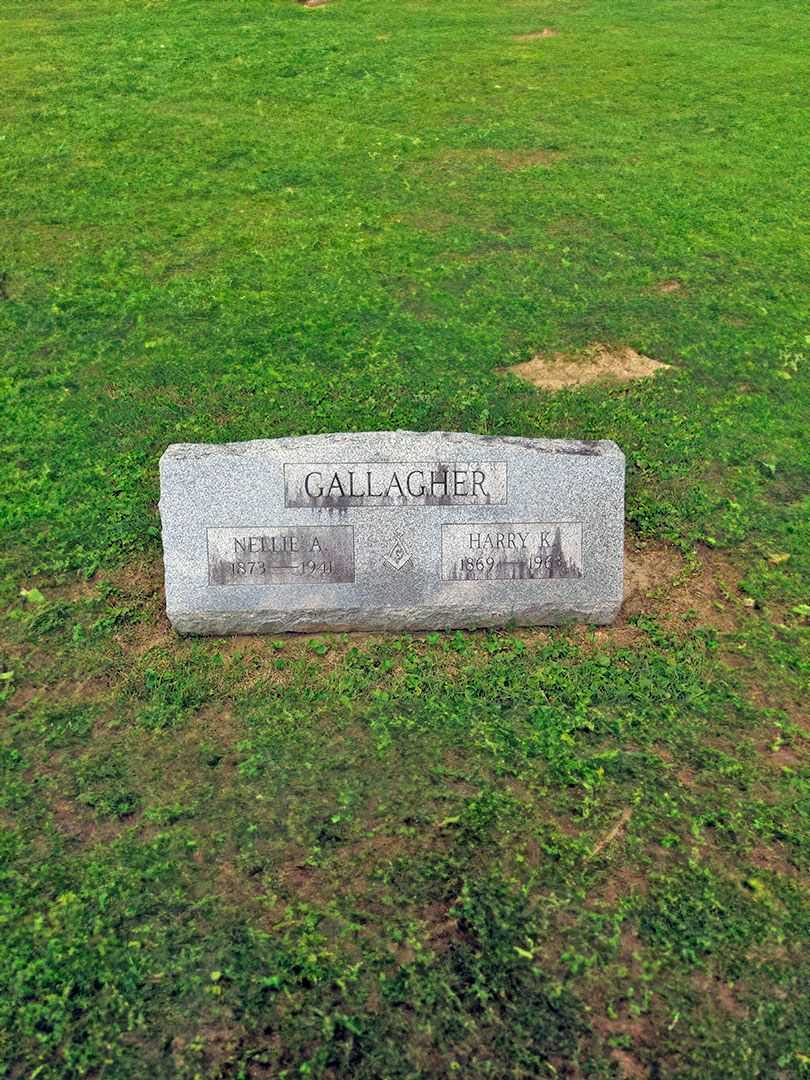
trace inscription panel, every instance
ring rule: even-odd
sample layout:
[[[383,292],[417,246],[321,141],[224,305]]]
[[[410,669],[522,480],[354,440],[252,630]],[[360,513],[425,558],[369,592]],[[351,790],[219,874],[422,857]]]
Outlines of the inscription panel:
[[[208,555],[208,585],[241,585],[258,586],[351,583],[355,580],[354,530],[352,526],[306,526],[216,527],[207,529]]]
[[[582,524],[575,522],[525,523],[480,522],[442,525],[442,579],[448,581],[529,581],[562,578],[582,578],[584,574],[582,554]]]
[[[324,508],[471,505],[504,505],[507,501],[507,462],[456,461],[452,462],[396,462],[319,463],[284,463],[285,507],[320,507]]]

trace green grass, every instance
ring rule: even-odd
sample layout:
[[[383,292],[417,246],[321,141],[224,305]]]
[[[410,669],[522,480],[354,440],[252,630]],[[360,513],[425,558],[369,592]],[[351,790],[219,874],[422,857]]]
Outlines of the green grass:
[[[2,10],[0,305],[0,602],[0,1075],[17,1078],[270,1077],[802,1077],[810,1072],[807,693],[810,556],[810,345],[806,125],[810,14],[799,0],[592,0],[588,3],[338,1],[311,12],[288,0],[7,0]],[[652,564],[676,548],[692,573],[677,595],[649,595],[616,630],[182,641],[165,629],[158,586],[157,458],[168,443],[395,427],[616,439],[628,456],[628,534]],[[547,394],[497,371],[538,351],[576,351],[596,341],[631,346],[672,366],[652,381]],[[521,43],[512,37],[548,26],[558,36]]]

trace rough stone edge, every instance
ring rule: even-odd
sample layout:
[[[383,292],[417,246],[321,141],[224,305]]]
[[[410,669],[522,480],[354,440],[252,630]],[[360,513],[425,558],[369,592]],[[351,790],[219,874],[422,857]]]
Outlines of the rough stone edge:
[[[420,432],[402,429],[350,433],[345,432],[264,439],[225,443],[178,443],[169,445],[161,457],[160,464],[173,459],[192,459],[218,455],[244,455],[259,454],[269,451],[320,446],[325,440],[331,440],[337,447],[353,445],[357,440],[384,437],[428,441],[443,439],[450,445],[479,444],[484,450],[496,443],[541,453],[594,457],[625,457],[615,441],[607,440],[533,439],[528,437],[485,435],[471,433],[442,431]]]
[[[167,615],[174,630],[180,635],[211,636],[226,636],[238,634],[348,632],[373,632],[398,633],[440,630],[575,625],[607,625],[614,621],[622,606],[622,597],[611,601],[605,601],[595,608],[569,607],[567,611],[554,610],[555,605],[548,604],[549,614],[542,614],[542,607],[531,613],[523,612],[508,618],[504,613],[470,612],[457,616],[439,612],[408,615],[403,612],[388,611],[377,619],[367,611],[338,609],[333,612],[323,612],[318,620],[308,619],[306,612],[293,613],[285,611],[225,612],[173,611],[167,609]]]

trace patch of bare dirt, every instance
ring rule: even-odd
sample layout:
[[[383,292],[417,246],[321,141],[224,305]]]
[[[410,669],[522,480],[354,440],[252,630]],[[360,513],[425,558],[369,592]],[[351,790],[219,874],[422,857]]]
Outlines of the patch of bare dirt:
[[[610,910],[614,909],[618,902],[634,894],[645,895],[649,892],[649,883],[646,877],[636,868],[624,863],[611,867],[609,875],[605,880],[603,887],[594,890],[596,899],[600,907]],[[628,956],[632,956],[632,949],[623,950]],[[622,932],[631,935],[633,931],[627,930]],[[637,941],[633,948],[638,949]]]
[[[622,1075],[627,1080],[641,1080],[650,1076],[649,1070],[644,1066],[629,1052],[617,1048],[611,1049],[611,1056],[619,1067]]]
[[[734,629],[746,608],[738,585],[741,574],[726,556],[706,547],[698,550],[695,564],[690,565],[674,548],[664,543],[640,548],[627,544],[625,551],[625,586],[622,613],[616,625],[622,627],[633,615],[648,614],[662,622],[683,624],[685,620],[726,631]]]
[[[264,895],[264,888],[260,880],[241,870],[230,860],[225,859],[216,861],[215,868],[215,879],[217,892],[231,905],[242,908],[259,900]]]
[[[21,710],[33,703],[37,696],[41,692],[41,688],[30,684],[26,684],[21,687],[15,687],[13,692],[8,700],[9,706],[12,711]]]
[[[330,0],[298,0],[300,6],[310,9],[324,6],[332,1]]]
[[[613,1019],[603,1016],[594,1016],[593,1021],[594,1030],[604,1038],[608,1043],[620,1037],[624,1040],[632,1043],[632,1050],[615,1047],[609,1048],[609,1053],[621,1071],[621,1076],[627,1080],[646,1080],[652,1075],[650,1069],[642,1063],[640,1051],[647,1046],[656,1046],[656,1034],[649,1019],[645,1017],[634,1017],[626,1015]]]
[[[529,32],[523,34],[513,35],[512,40],[519,42],[526,42],[549,38],[557,36],[559,32],[549,27],[546,27],[541,30]]]
[[[690,790],[694,789],[698,786],[695,771],[689,767],[685,766],[678,769],[675,775],[678,782],[682,786]]]
[[[639,546],[630,539],[625,544],[624,565],[624,601],[620,614],[612,625],[604,627],[575,627],[571,631],[584,646],[591,642],[600,646],[609,645],[631,647],[642,633],[631,620],[642,614],[651,617],[668,629],[683,631],[686,625],[707,625],[722,631],[729,631],[735,628],[743,614],[749,614],[738,588],[740,574],[726,557],[707,548],[699,550],[694,564],[688,563],[674,547],[662,543]],[[527,631],[530,637],[538,631]]]
[[[452,904],[435,902],[428,905],[419,915],[426,927],[426,939],[433,950],[440,953],[445,952],[459,937],[458,920],[450,915]]]
[[[704,973],[699,973],[692,977],[696,990],[724,1012],[738,1019],[743,1019],[747,1017],[748,1011],[744,1005],[737,999],[732,988],[720,979]]]
[[[749,693],[750,699],[757,708],[771,712],[783,713],[798,727],[810,734],[810,715],[807,710],[806,695],[802,693],[802,686],[792,686],[783,680],[779,682],[771,681],[763,684],[755,683],[750,684]],[[802,742],[798,748],[782,747],[782,736],[775,729],[757,744],[757,749],[777,768],[789,767],[793,768],[803,763],[805,750]],[[751,675],[753,670],[750,658],[741,652],[728,658],[729,662],[741,673]],[[773,614],[769,621],[774,622]]]
[[[128,650],[137,655],[142,655],[154,649],[168,646],[176,643],[177,639],[164,612],[155,614],[155,622],[148,620],[138,625],[132,632],[116,635],[119,642],[126,644]]]
[[[122,629],[116,636],[116,640],[127,651],[141,656],[153,649],[176,645],[178,638],[171,626],[166,615],[166,608],[162,561],[158,560],[156,565],[141,564],[138,568],[126,568],[114,580],[123,593],[123,601],[132,601],[144,607],[146,618]]]
[[[663,294],[669,294],[676,293],[682,290],[683,286],[681,282],[675,279],[670,279],[659,283],[654,286],[654,291]]]
[[[99,586],[109,584],[121,594],[116,606],[135,606],[142,607],[146,616],[143,620],[124,626],[116,635],[117,642],[127,651],[140,655],[156,647],[176,643],[177,639],[165,614],[165,599],[163,565],[161,558],[142,557],[114,571],[65,585],[44,589],[48,601],[63,599],[73,603],[90,600],[98,594]]]
[[[51,807],[56,831],[70,839],[82,842],[93,839],[97,824],[85,810],[72,801],[64,798],[56,798]]]
[[[231,1068],[234,1064],[245,1041],[246,1029],[229,1015],[228,1018],[204,1024],[184,1036],[178,1035],[171,1040],[170,1049],[175,1067],[183,1075],[201,1075],[200,1069],[201,1063],[205,1069],[205,1074],[210,1076],[231,1074]]]
[[[281,894],[290,900],[312,902],[323,898],[323,886],[326,878],[322,871],[306,865],[302,862],[295,862],[291,861],[278,868],[276,874]]]
[[[791,862],[787,853],[779,842],[774,842],[769,846],[761,844],[748,853],[747,857],[751,863],[760,869],[779,876],[795,877],[798,872],[797,867]]]
[[[660,371],[670,369],[669,365],[643,355],[629,347],[613,348],[596,342],[578,355],[557,352],[552,355],[537,354],[528,361],[505,368],[498,369],[499,373],[515,375],[540,388],[554,391],[569,387],[573,387],[602,382],[626,382],[651,376]]]
[[[124,592],[129,595],[145,597],[153,597],[157,594],[162,594],[164,579],[164,572],[162,558],[140,558],[127,565],[110,575],[112,582]]]
[[[624,595],[625,611],[632,601],[642,601],[651,595],[654,591],[664,589],[669,592],[674,584],[687,572],[683,558],[674,548],[664,545],[656,545],[643,548],[625,547],[624,580]],[[637,602],[636,607],[643,606]]]
[[[767,761],[775,768],[780,770],[785,769],[795,770],[804,767],[806,757],[789,747],[775,745],[772,739],[763,744],[759,744],[757,748],[762,756]]]
[[[121,834],[123,830],[130,827],[133,822],[132,815],[122,819],[98,819],[93,812],[78,802],[60,796],[51,801],[50,807],[55,831],[74,844],[103,844],[111,841]]]

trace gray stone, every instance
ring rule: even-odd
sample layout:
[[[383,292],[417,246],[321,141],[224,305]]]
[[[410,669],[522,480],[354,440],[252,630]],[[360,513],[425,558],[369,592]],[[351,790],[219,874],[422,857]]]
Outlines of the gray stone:
[[[176,631],[192,634],[337,630],[406,630],[612,621],[622,603],[623,577],[624,456],[612,441],[581,442],[402,431],[314,436],[218,445],[180,444],[168,447],[160,462],[162,522],[168,616]]]

